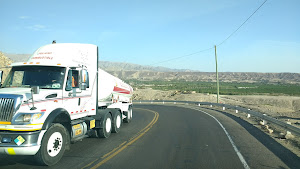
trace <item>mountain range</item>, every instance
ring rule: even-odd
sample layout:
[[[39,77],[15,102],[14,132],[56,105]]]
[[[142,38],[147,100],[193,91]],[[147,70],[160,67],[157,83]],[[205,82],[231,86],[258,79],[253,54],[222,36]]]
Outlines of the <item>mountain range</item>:
[[[190,70],[184,69],[172,69],[164,67],[145,66],[136,64],[129,63],[113,62],[103,61],[99,61],[99,67],[104,70],[124,80],[134,79],[139,80],[155,80],[168,81],[173,80],[196,81],[204,81],[209,82],[216,81],[216,76],[215,72],[198,72]],[[296,84],[300,84],[300,73],[266,73],[244,72],[219,72],[219,80],[222,82],[246,82],[251,83],[255,82],[268,83],[275,83]],[[1,57],[6,58],[6,62],[8,62],[7,59],[16,62],[25,62],[29,58],[30,54],[14,54],[2,53],[0,52]]]

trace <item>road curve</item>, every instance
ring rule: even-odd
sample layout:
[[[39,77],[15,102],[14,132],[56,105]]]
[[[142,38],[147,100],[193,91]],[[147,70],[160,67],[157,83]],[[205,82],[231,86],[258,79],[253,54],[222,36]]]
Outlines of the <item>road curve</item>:
[[[135,104],[133,109],[134,113],[133,121],[129,124],[123,124],[120,133],[111,135],[111,137],[107,139],[87,138],[80,142],[71,145],[71,150],[67,151],[60,162],[54,166],[46,168],[77,168],[81,169],[92,168],[128,168],[132,169],[149,168],[172,168],[176,169],[191,168],[245,168],[245,165],[233,147],[233,143],[241,153],[250,168],[297,168],[299,162],[293,162],[298,159],[292,153],[288,152],[282,148],[275,150],[279,147],[277,144],[275,149],[267,145],[262,143],[263,138],[268,136],[261,134],[257,135],[262,138],[257,139],[253,133],[247,131],[249,127],[241,123],[235,122],[239,120],[215,111],[188,106],[189,108],[184,107],[156,105],[145,105]],[[37,165],[30,156],[8,156],[0,155],[0,168],[6,169],[17,168],[45,168]],[[221,126],[215,119],[204,113],[208,113],[214,116],[221,122],[228,132],[232,139],[231,142]],[[282,156],[276,151],[284,152],[288,157]],[[275,145],[273,141],[267,140],[273,145]]]
[[[170,106],[144,105],[142,108],[155,111],[159,113],[159,118],[157,122],[150,131],[137,142],[127,148],[127,150],[121,153],[112,160],[106,163],[101,167],[106,168],[131,168],[135,169],[146,168],[174,168],[178,169],[185,168],[238,168],[240,169],[244,167],[223,130],[215,120],[209,116],[198,111],[179,107]],[[141,108],[137,104],[134,108]]]

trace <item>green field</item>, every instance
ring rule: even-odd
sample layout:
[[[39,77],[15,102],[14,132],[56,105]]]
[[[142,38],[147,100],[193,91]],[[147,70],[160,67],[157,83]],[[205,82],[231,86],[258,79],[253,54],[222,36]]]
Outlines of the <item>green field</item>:
[[[276,84],[256,83],[252,83],[220,82],[220,94],[225,95],[256,95],[258,94],[277,95],[300,96],[300,84]],[[145,81],[131,80],[127,80],[127,83],[129,83],[135,88],[150,88],[160,90],[174,90],[190,92],[194,91],[198,93],[205,93],[216,94],[216,82],[198,82],[176,81]]]

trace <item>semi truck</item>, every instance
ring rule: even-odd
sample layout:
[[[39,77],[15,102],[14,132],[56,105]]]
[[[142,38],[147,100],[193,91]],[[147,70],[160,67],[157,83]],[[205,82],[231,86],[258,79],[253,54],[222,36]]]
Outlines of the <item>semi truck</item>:
[[[123,122],[129,123],[132,119],[132,100],[133,88],[118,78],[100,69],[98,63],[98,46],[91,44],[61,43],[53,43],[41,47],[34,52],[27,62],[18,62],[8,65],[11,69],[4,82],[1,82],[0,95],[0,154],[17,155],[32,155],[39,164],[50,166],[56,164],[62,157],[65,151],[70,149],[70,145],[87,137],[91,137],[108,138],[113,133],[119,133]]]

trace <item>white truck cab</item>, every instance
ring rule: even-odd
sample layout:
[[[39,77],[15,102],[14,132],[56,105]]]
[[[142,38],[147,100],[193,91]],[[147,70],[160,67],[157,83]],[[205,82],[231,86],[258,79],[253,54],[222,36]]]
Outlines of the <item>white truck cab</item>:
[[[98,68],[98,46],[89,44],[53,43],[42,47],[35,51],[27,62],[14,63],[10,65],[11,69],[0,89],[0,153],[12,155],[35,155],[35,159],[40,163],[44,165],[55,165],[61,158],[65,150],[72,143],[87,137],[94,135],[105,138],[109,137],[111,132],[119,133],[122,121],[130,122],[132,118],[132,87],[117,78]]]

